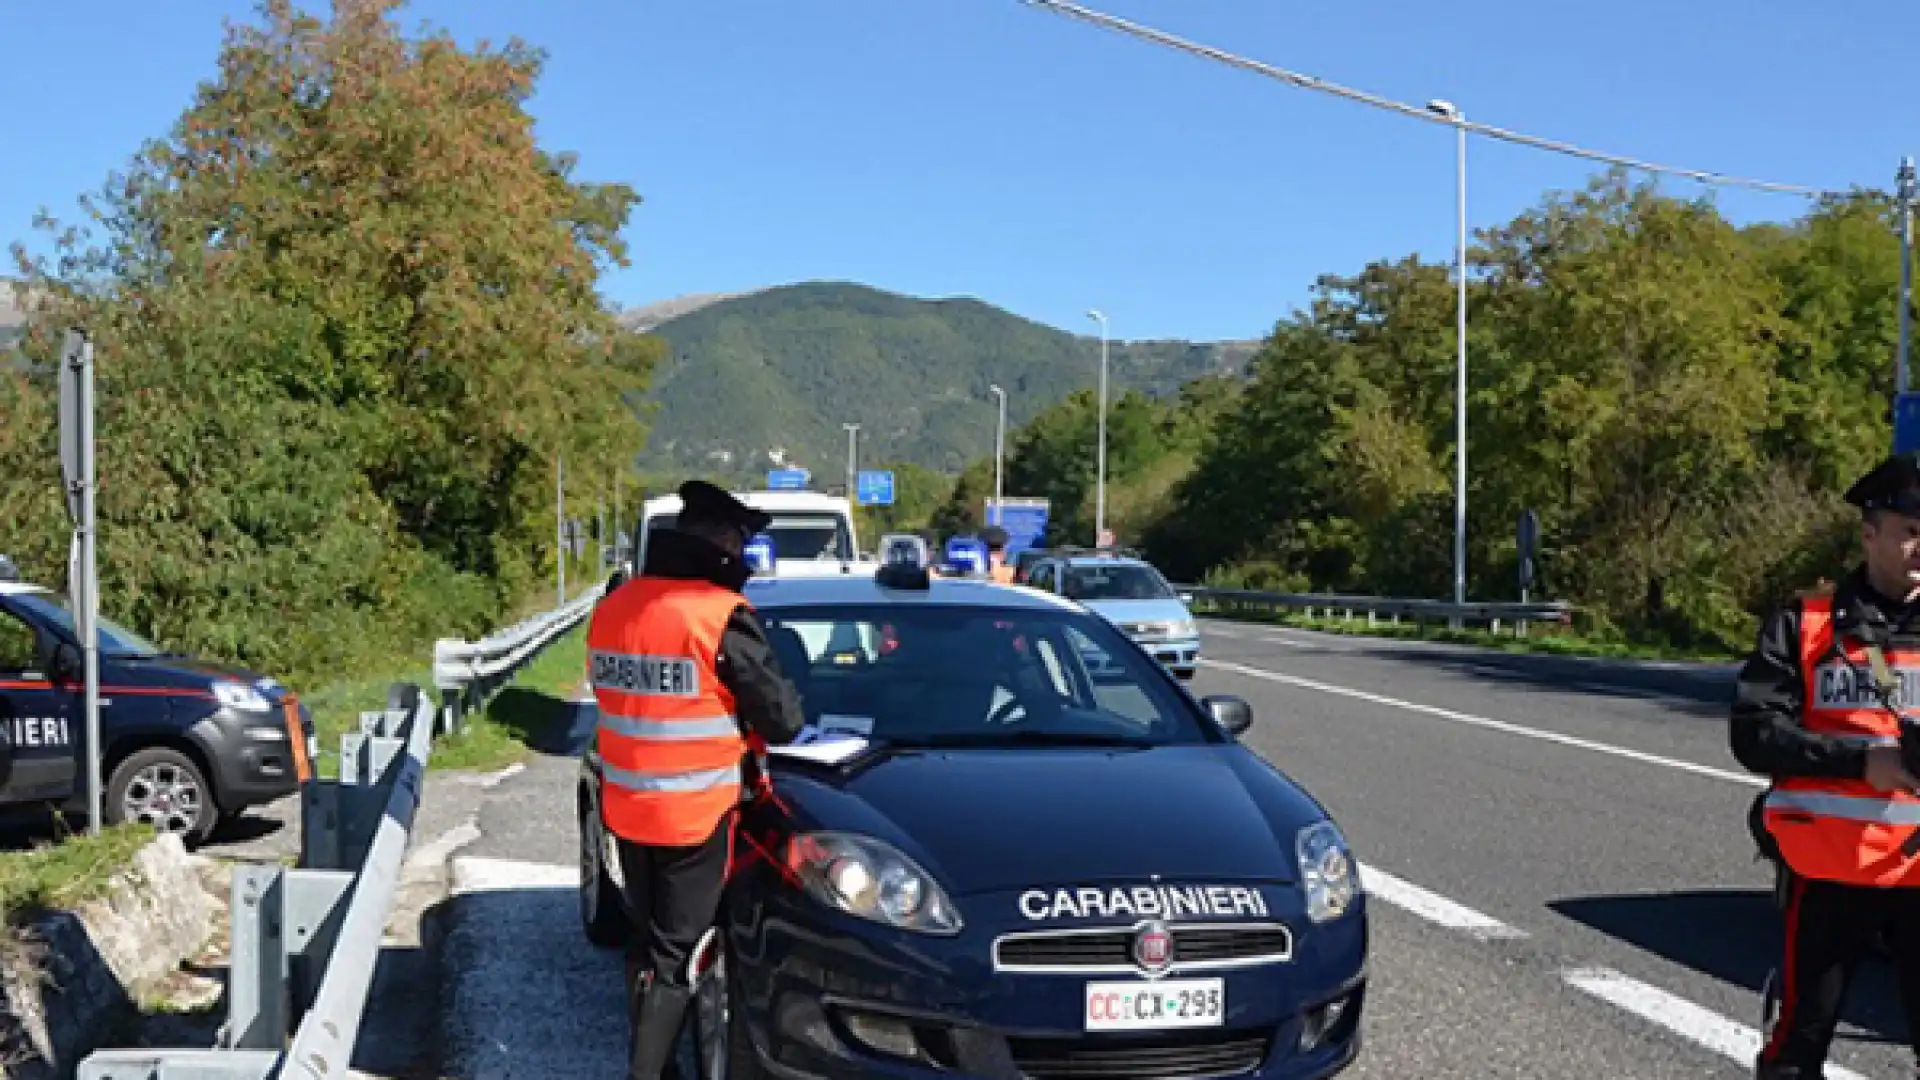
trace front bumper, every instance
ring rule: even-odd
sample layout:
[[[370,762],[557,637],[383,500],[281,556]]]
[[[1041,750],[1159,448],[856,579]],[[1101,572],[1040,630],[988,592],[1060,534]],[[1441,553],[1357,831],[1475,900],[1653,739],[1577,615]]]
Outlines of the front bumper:
[[[1201,642],[1198,637],[1174,639],[1141,637],[1133,637],[1136,644],[1163,665],[1176,672],[1189,673],[1196,670],[1201,651]]]
[[[243,713],[225,709],[196,725],[195,732],[210,755],[215,775],[209,778],[216,788],[215,797],[222,811],[228,813],[272,802],[300,789],[299,757],[311,764],[316,761],[317,742],[311,712],[304,702],[297,704],[300,728],[297,736],[288,730],[285,716],[278,704],[271,713]],[[303,753],[296,755],[293,738],[301,739]]]
[[[839,1078],[934,1080],[958,1073],[995,1080],[1054,1080],[1058,1078],[1233,1077],[1248,1080],[1323,1080],[1343,1071],[1359,1053],[1367,932],[1363,907],[1327,927],[1313,927],[1298,917],[1285,920],[1296,936],[1292,958],[1239,967],[1170,971],[1156,981],[1219,980],[1223,1013],[1212,1026],[1089,1032],[1089,983],[1148,984],[1143,974],[997,971],[990,960],[995,929],[969,929],[953,939],[906,934],[831,913],[785,891],[760,911],[757,931],[734,924],[734,1006],[767,1073],[792,1080]]]

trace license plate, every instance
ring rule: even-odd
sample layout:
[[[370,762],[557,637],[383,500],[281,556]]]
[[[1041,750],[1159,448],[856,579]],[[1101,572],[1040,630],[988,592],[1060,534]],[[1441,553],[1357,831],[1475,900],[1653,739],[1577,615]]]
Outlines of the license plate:
[[[1087,985],[1085,1022],[1087,1031],[1152,1030],[1220,1026],[1225,1016],[1224,979],[1206,979],[1114,982],[1092,982]]]

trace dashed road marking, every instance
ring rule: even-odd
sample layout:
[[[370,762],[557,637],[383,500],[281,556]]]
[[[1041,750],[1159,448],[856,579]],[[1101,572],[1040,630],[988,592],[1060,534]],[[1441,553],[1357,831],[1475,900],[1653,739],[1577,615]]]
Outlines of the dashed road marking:
[[[1562,972],[1562,979],[1586,993],[1670,1031],[1698,1045],[1751,1067],[1765,1040],[1760,1031],[1727,1018],[1659,988],[1607,968],[1582,968]],[[1825,1066],[1824,1075],[1831,1080],[1866,1080],[1861,1074],[1830,1063]]]
[[[1462,931],[1482,940],[1525,938],[1525,932],[1448,898],[1396,877],[1369,864],[1361,864],[1362,885],[1369,894],[1428,921],[1447,928]]]
[[[1201,665],[1260,679],[1351,698],[1436,717],[1453,722],[1637,761],[1749,787],[1764,788],[1768,782],[1764,778],[1564,734],[1372,693],[1352,688],[1270,671],[1233,662],[1202,658]]]

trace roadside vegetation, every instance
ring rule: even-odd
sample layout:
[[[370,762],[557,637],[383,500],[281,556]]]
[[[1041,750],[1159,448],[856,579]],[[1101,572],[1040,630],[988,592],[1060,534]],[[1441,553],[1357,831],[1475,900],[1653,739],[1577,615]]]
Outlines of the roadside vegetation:
[[[131,823],[103,829],[97,837],[82,830],[25,850],[0,851],[0,923],[11,924],[45,910],[70,908],[104,896],[113,876],[126,868],[135,854],[156,835],[146,824]]]
[[[1899,245],[1884,192],[1828,200],[1792,223],[1735,227],[1707,199],[1679,200],[1614,172],[1476,235],[1469,288],[1469,597],[1486,601],[1519,599],[1516,519],[1527,508],[1539,514],[1541,542],[1531,596],[1574,604],[1575,626],[1553,642],[1502,646],[1645,655],[1714,656],[1745,651],[1766,607],[1841,571],[1853,560],[1856,525],[1838,495],[1886,451],[1898,314]],[[1455,310],[1451,265],[1407,257],[1321,278],[1312,305],[1279,321],[1251,365],[1251,378],[1199,379],[1175,397],[1118,396],[1109,410],[1108,523],[1122,542],[1139,546],[1176,581],[1225,587],[1447,599],[1452,596]],[[1094,395],[1082,392],[1009,434],[1006,493],[1052,499],[1052,542],[1093,542]],[[971,463],[929,519],[943,530],[978,526],[994,472],[990,457]]]

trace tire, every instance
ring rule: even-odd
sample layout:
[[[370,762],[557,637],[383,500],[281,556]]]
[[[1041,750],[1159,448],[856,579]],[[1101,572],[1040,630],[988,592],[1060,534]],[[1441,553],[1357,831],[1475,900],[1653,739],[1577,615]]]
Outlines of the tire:
[[[741,987],[731,951],[723,959],[723,967],[726,973],[727,1015],[725,1025],[725,1077],[703,1077],[702,1080],[768,1080],[769,1074],[762,1069],[746,1023]]]
[[[145,820],[159,831],[176,833],[188,848],[198,847],[208,839],[220,821],[220,810],[204,771],[190,756],[170,746],[149,746],[130,753],[112,770],[102,793],[102,814],[110,825]]]
[[[632,925],[620,891],[605,871],[603,860],[605,842],[596,807],[591,797],[583,793],[579,800],[578,826],[579,830],[578,856],[580,881],[578,892],[580,915],[585,936],[595,946],[609,949],[624,946],[632,933]]]

